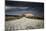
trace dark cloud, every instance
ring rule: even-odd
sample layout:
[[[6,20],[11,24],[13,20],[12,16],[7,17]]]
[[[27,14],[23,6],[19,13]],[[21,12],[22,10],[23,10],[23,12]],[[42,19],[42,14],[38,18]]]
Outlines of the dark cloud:
[[[16,8],[12,8],[12,9],[6,10],[6,13],[7,15],[17,15],[17,14],[29,13],[29,12],[32,12],[32,13],[34,16],[44,16],[44,3],[36,3],[36,2],[20,2],[20,1],[18,2],[17,1],[6,1],[6,6],[16,7]],[[25,8],[23,8],[23,7],[29,7],[25,9]],[[22,7],[21,9],[20,7]],[[17,7],[19,7],[17,8]]]
[[[43,3],[32,2],[28,2],[18,1],[6,1],[6,5],[8,6],[12,6],[23,7],[27,7],[25,6],[32,7],[41,7],[42,6],[43,8],[42,4],[43,6]]]

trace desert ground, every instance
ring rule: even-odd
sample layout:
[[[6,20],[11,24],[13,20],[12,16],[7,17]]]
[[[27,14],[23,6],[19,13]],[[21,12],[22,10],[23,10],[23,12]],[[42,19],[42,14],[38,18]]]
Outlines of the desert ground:
[[[38,29],[42,28],[43,30],[44,24],[44,20],[42,19],[31,19],[24,17],[23,17],[19,19],[14,19],[6,21],[5,24],[5,30],[7,31],[11,31],[15,30],[13,31],[18,30],[29,30],[34,29]]]

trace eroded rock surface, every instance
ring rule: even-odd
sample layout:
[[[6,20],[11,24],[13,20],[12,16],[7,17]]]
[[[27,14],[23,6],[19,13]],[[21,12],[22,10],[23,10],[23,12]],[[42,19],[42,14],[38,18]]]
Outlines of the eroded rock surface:
[[[6,29],[7,31],[16,30],[24,30],[27,29],[25,30],[30,29],[36,29],[43,28],[44,24],[44,21],[39,19],[31,19],[23,17],[24,18],[19,19],[15,19],[10,21],[6,21]]]

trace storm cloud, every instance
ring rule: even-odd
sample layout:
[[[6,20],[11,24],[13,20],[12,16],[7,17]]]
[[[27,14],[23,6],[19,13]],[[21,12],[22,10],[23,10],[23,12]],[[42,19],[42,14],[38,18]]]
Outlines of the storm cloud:
[[[34,16],[44,16],[44,3],[32,2],[27,2],[15,1],[6,1],[6,12],[5,10],[6,15],[18,15],[31,12]]]

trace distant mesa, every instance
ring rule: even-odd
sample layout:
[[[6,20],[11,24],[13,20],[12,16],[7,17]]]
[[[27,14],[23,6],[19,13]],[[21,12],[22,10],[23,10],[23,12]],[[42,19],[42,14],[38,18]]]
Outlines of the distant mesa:
[[[29,16],[33,16],[33,14],[31,13],[27,13],[23,14],[27,17]]]

